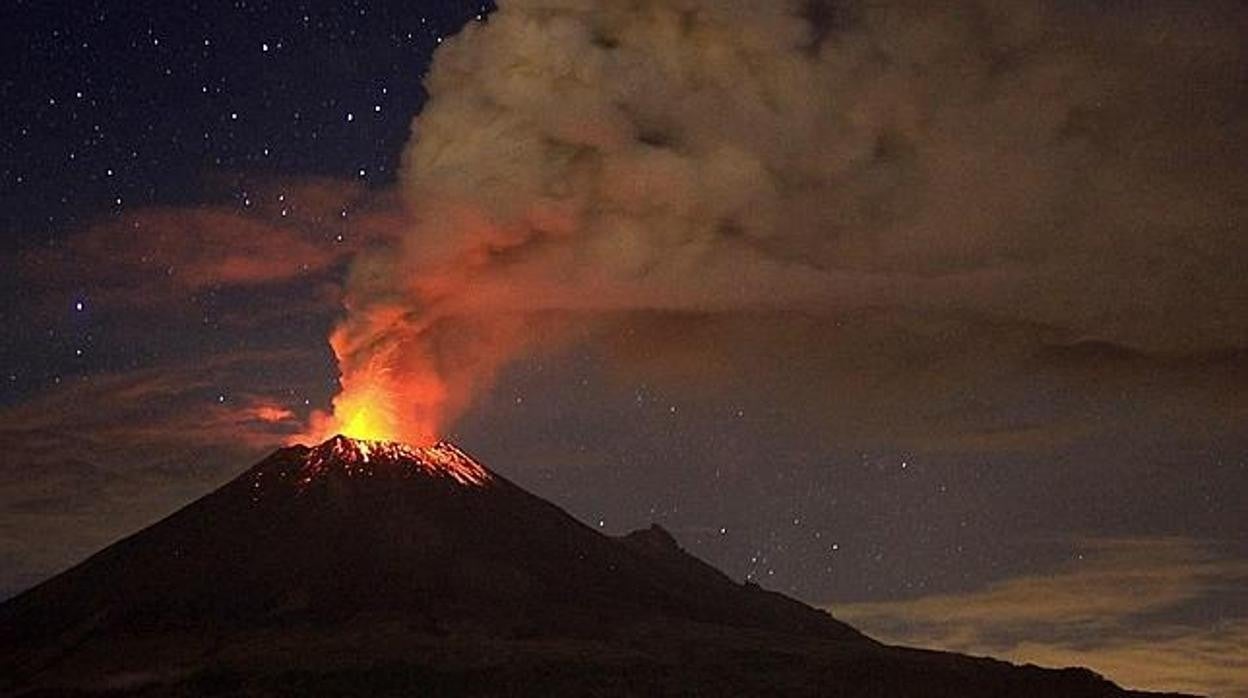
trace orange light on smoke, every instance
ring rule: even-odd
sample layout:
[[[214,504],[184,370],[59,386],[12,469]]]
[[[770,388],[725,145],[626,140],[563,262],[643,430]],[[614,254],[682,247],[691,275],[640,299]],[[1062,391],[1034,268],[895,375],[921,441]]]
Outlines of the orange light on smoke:
[[[336,432],[351,438],[373,441],[395,441],[399,439],[394,410],[390,397],[379,388],[366,385],[355,391],[342,393],[334,400],[334,419],[337,423]]]
[[[399,352],[379,352],[364,362],[339,361],[343,372],[340,378],[341,392],[332,400],[332,413],[315,413],[307,431],[294,440],[301,443],[319,443],[338,434],[354,439],[372,441],[400,442],[418,447],[430,445],[438,441],[440,422],[446,397],[446,386],[438,375],[423,364],[402,363]]]
[[[338,364],[340,389],[330,413],[317,412],[310,416],[309,430],[296,441],[318,443],[337,434],[364,440],[401,442],[416,447],[432,446],[445,436],[444,429],[467,410],[474,397],[490,387],[498,370],[525,347],[533,333],[524,318],[507,312],[486,312],[462,300],[470,292],[469,271],[423,275],[413,297],[379,298],[364,293],[365,302],[344,301],[348,313],[331,334],[329,342]],[[452,296],[460,299],[455,306],[441,300]]]

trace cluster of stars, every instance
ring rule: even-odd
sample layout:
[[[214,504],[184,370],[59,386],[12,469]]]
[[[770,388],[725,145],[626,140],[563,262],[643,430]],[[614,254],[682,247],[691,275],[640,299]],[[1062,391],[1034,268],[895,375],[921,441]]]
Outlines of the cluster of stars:
[[[66,2],[63,9],[20,7],[8,14],[18,25],[9,27],[21,72],[38,68],[39,80],[21,79],[7,96],[0,137],[9,146],[0,175],[0,222],[7,230],[38,230],[45,237],[63,235],[67,226],[107,211],[193,197],[202,184],[203,164],[233,170],[262,169],[279,172],[319,172],[387,181],[424,96],[420,81],[435,47],[466,21],[483,21],[493,6],[479,3],[443,3],[426,7],[397,3],[321,3],[293,16],[283,6],[266,2],[235,4],[232,12],[220,13],[195,4],[169,4],[149,13],[108,1],[84,6]]]

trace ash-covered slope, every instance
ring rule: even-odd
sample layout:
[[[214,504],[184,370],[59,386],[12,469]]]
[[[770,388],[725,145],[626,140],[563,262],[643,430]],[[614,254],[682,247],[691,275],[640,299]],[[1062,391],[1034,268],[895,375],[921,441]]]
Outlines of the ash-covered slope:
[[[999,662],[883,647],[823,612],[756,586],[738,584],[685,552],[659,527],[617,539],[602,535],[488,470],[449,443],[422,448],[336,437],[314,448],[294,447],[278,451],[219,490],[0,607],[0,693],[59,696],[74,691],[145,695],[408,695],[421,692],[498,695],[752,693],[838,695],[926,695],[1124,695],[1089,672],[1019,669]]]

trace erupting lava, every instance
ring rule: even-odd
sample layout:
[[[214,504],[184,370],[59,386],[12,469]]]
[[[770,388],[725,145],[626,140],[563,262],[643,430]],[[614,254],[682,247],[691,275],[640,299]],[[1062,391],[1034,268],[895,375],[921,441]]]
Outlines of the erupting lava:
[[[258,503],[270,492],[293,485],[301,492],[334,478],[395,480],[425,477],[446,480],[462,486],[484,487],[491,483],[493,476],[480,463],[453,444],[443,440],[422,448],[391,441],[366,440],[336,435],[324,442],[307,449],[297,461],[280,463],[277,467],[257,469],[251,475],[251,500]]]
[[[375,476],[379,469],[388,469],[390,474],[408,477],[420,474],[433,477],[446,477],[462,485],[483,485],[491,479],[490,475],[478,462],[451,443],[442,441],[421,448],[395,442],[359,439],[338,435],[309,450],[300,473],[300,483],[307,484],[335,469],[349,476]]]
[[[333,420],[338,423],[328,427],[330,431],[336,431],[350,438],[368,441],[394,441],[397,436],[394,409],[391,403],[391,396],[379,386],[365,385],[351,392],[345,391],[335,398]]]
[[[359,362],[349,345],[346,330],[341,327],[331,336],[330,342],[342,372],[340,379],[341,391],[333,400],[332,413],[313,412],[307,431],[291,440],[296,443],[315,444],[339,435],[367,442],[399,442],[419,447],[430,446],[438,442],[440,421],[447,392],[445,384],[439,375],[428,367],[403,358],[404,354],[397,345],[364,353],[367,359]]]

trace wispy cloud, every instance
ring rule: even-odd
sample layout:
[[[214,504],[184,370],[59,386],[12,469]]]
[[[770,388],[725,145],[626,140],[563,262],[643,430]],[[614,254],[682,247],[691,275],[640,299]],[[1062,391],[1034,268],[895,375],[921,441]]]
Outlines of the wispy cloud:
[[[297,400],[291,390],[317,380],[315,350],[251,350],[224,353],[132,371],[72,378],[17,405],[0,410],[0,599],[59,571],[126,534],[148,524],[216,486],[300,429]],[[247,391],[224,390],[229,385],[247,385]]]
[[[307,370],[282,370],[287,366],[313,366],[317,359],[315,350],[274,349],[225,353],[178,363],[125,372],[78,377],[0,412],[0,443],[5,443],[4,461],[46,460],[48,456],[103,459],[115,453],[131,455],[174,445],[181,447],[225,444],[255,448],[278,443],[295,428],[295,413],[275,396],[288,393],[292,383],[306,380]],[[252,387],[248,393],[224,395],[222,386],[242,384]]]
[[[201,205],[151,207],[96,219],[68,237],[63,245],[25,249],[10,260],[34,305],[24,309],[33,316],[57,313],[52,304],[65,304],[66,298],[88,293],[94,307],[111,309],[120,319],[137,310],[147,313],[173,310],[175,316],[185,311],[185,300],[234,291],[263,289],[267,293],[284,293],[281,309],[290,313],[293,302],[305,313],[337,308],[342,266],[357,252],[392,236],[408,222],[390,193],[365,191],[357,183],[315,179],[265,183],[245,187]],[[231,313],[228,307],[218,309],[223,314],[245,320],[259,312],[272,315],[273,306],[247,305],[247,313]]]
[[[1183,538],[1083,540],[1073,562],[1053,572],[1010,578],[973,592],[928,596],[910,600],[837,605],[832,612],[884,641],[1005,657],[1018,661],[1053,666],[1085,665],[1124,685],[1142,689],[1195,691],[1217,696],[1248,696],[1248,614],[1242,606],[1248,578],[1248,560],[1222,553],[1216,546]]]

